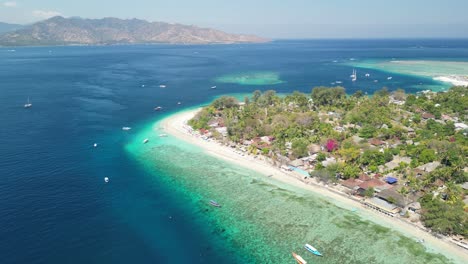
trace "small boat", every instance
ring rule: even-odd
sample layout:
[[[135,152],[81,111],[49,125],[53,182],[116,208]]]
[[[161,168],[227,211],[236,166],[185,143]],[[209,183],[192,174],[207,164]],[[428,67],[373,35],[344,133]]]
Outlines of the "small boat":
[[[181,105],[181,102],[178,102],[177,105]]]
[[[216,86],[212,86],[211,89],[216,89],[218,87]]]
[[[341,82],[343,81],[337,81],[334,83],[339,84],[343,83]]]
[[[390,80],[394,77],[388,77],[387,80]]]
[[[313,254],[318,256],[322,256],[322,254],[315,248],[309,244],[305,244],[304,248]]]
[[[371,74],[367,73],[366,72],[365,77],[370,77],[370,75]]]
[[[104,180],[107,184],[109,182],[109,178],[108,177],[104,177]]]
[[[292,253],[292,254],[294,258],[298,264],[307,264],[307,262],[300,256],[293,252]]]
[[[353,70],[353,74],[349,76],[351,77],[353,82],[357,80],[357,74],[356,70]]]
[[[161,106],[158,106],[154,108],[155,111],[159,111],[163,109],[162,108]]]
[[[93,146],[95,148],[99,145],[96,143],[94,143]]]
[[[169,135],[165,134],[160,134],[159,137],[167,137]]]
[[[145,86],[145,84],[142,84],[141,87],[144,88]]]
[[[166,88],[166,85],[159,85],[160,88]]]
[[[379,82],[377,81],[379,80],[374,80],[375,83]]]
[[[122,130],[126,131],[131,130],[131,127],[122,127]]]
[[[28,108],[32,107],[32,103],[30,103],[29,96],[26,104],[24,104],[24,108]]]
[[[213,200],[210,200],[209,203],[211,206],[217,207],[221,207],[221,205],[217,202]]]
[[[147,138],[143,140],[143,144],[145,144],[149,142],[149,138],[148,140]]]

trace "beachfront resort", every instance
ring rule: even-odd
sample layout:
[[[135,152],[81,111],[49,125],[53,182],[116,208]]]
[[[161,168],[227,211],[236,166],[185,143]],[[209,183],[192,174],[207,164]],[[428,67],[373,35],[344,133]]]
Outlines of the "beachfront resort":
[[[323,186],[338,194],[360,202],[362,206],[399,220],[407,222],[468,250],[468,174],[466,157],[468,128],[466,124],[468,99],[465,95],[468,91],[467,87],[455,87],[445,92],[422,91],[416,94],[406,94],[402,89],[392,92],[382,89],[369,98],[361,90],[348,97],[343,87],[316,87],[309,96],[299,92],[280,97],[273,91],[255,91],[251,97],[245,97],[242,103],[232,97],[221,97],[199,111],[186,127],[192,134],[208,141],[213,141],[223,145],[242,156],[254,158],[272,165],[293,177],[307,184]]]

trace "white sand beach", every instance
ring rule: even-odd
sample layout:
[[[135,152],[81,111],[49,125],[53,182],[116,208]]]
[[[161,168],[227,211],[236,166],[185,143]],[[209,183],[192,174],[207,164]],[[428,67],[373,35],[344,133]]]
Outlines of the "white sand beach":
[[[191,144],[201,147],[209,154],[214,156],[250,169],[295,187],[299,187],[319,195],[340,207],[350,210],[355,208],[359,208],[359,215],[365,219],[373,221],[384,226],[389,227],[415,239],[424,239],[424,245],[432,252],[442,253],[449,258],[453,258],[456,262],[465,263],[468,258],[468,251],[456,245],[445,239],[438,238],[410,223],[397,218],[392,218],[367,208],[362,205],[359,201],[353,200],[326,187],[313,184],[307,184],[302,181],[292,173],[287,173],[262,160],[260,160],[248,155],[241,155],[230,148],[213,141],[207,141],[193,135],[186,129],[186,122],[194,116],[200,109],[195,109],[174,114],[161,121],[160,126],[169,134]]]
[[[443,76],[435,77],[432,79],[439,81],[450,83],[456,86],[468,86],[468,77],[464,76],[461,76],[451,75],[449,76]]]

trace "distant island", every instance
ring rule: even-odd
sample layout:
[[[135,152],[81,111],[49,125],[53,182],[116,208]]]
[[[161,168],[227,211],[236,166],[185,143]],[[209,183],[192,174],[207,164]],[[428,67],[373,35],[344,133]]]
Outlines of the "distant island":
[[[12,24],[0,22],[0,34],[4,33],[9,32],[20,29],[24,27],[23,25],[16,24]]]
[[[66,18],[59,16],[58,16],[30,25],[17,29],[13,27],[7,27],[14,30],[0,35],[0,46],[43,46],[66,45],[101,45],[124,44],[155,44],[159,43],[178,44],[222,44],[245,43],[259,43],[268,42],[269,40],[258,36],[238,34],[230,34],[218,30],[190,25],[174,24],[162,22],[149,22],[144,20],[134,19],[127,20],[115,18],[91,19],[75,18]]]

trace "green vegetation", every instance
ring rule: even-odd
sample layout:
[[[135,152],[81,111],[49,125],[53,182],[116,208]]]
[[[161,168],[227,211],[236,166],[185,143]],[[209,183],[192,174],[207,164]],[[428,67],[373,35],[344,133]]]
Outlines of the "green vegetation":
[[[421,202],[425,209],[423,213],[423,219],[426,226],[439,233],[447,235],[458,234],[468,237],[468,230],[465,226],[468,224],[468,220],[467,213],[463,211],[463,202],[458,201],[454,204],[450,204],[445,202],[440,199],[435,198],[434,199],[432,195],[428,194],[421,199]]]
[[[372,188],[367,188],[369,189],[365,190],[364,195],[367,197],[371,197],[373,196],[375,192],[374,188],[370,187]]]
[[[346,96],[344,87],[318,87],[313,89],[310,95],[296,92],[280,98],[274,91],[255,91],[251,98],[245,98],[241,104],[233,97],[221,97],[198,113],[189,123],[193,128],[211,132],[211,136],[226,143],[230,142],[251,153],[263,155],[278,165],[304,157],[313,159],[308,168],[310,175],[327,182],[340,179],[358,178],[360,174],[372,172],[382,174],[391,173],[398,178],[401,185],[397,192],[406,197],[419,195],[422,208],[422,219],[427,227],[444,234],[456,234],[467,235],[467,219],[468,209],[463,202],[464,196],[468,194],[459,185],[468,181],[468,174],[466,174],[468,145],[466,133],[458,124],[466,122],[468,99],[468,88],[455,87],[444,93],[425,92],[414,95],[406,95],[402,89],[392,92],[384,88],[368,98],[360,90],[351,96]],[[375,190],[369,188],[365,194],[372,196]],[[397,157],[404,158],[405,162],[394,161]],[[219,132],[219,127],[225,127],[224,134]],[[389,198],[391,202],[398,202],[393,198]],[[395,162],[392,166],[387,164]]]

